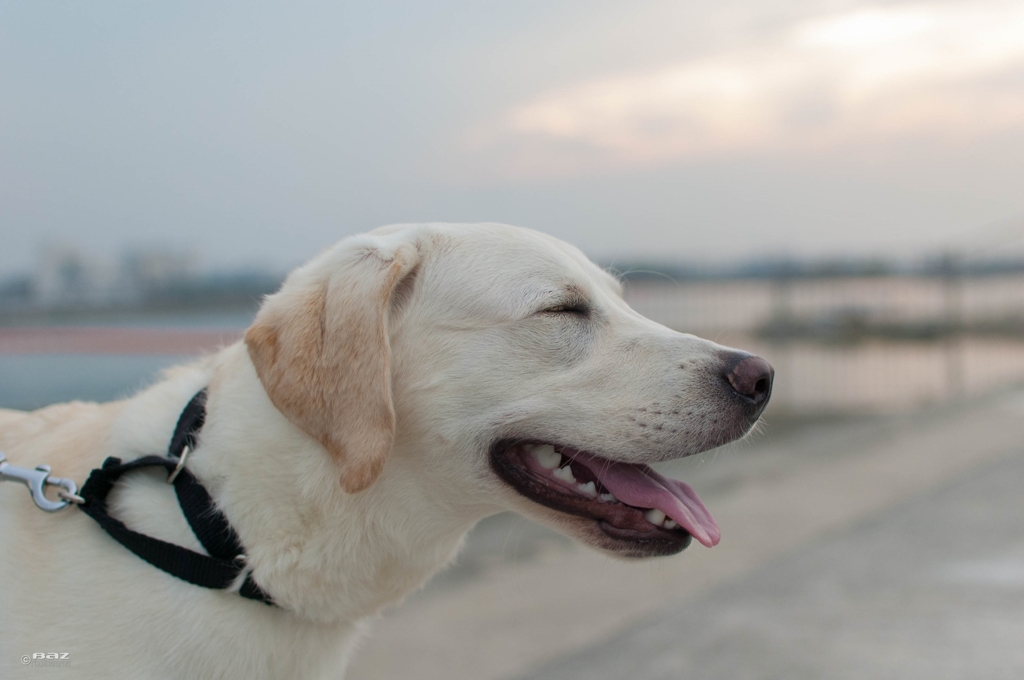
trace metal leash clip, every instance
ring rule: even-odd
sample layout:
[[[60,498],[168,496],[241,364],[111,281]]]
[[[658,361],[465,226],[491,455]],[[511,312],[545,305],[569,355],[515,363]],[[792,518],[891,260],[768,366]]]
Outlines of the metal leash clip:
[[[173,484],[175,480],[183,468],[191,451],[191,447],[186,444],[177,460],[177,463],[174,469],[167,479],[167,483]]]
[[[40,465],[32,469],[14,466],[6,462],[6,456],[0,451],[0,481],[17,481],[23,483],[27,486],[36,505],[41,509],[48,512],[55,512],[64,508],[73,503],[83,503],[84,499],[77,495],[77,486],[73,480],[51,476],[51,467],[47,465]],[[46,497],[43,488],[48,485],[60,487],[58,494],[62,500],[54,501]]]

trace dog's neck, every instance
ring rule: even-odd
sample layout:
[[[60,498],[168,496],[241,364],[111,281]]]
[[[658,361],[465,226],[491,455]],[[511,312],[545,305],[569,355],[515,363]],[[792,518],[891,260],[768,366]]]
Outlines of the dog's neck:
[[[308,620],[325,623],[355,622],[399,601],[454,558],[467,531],[488,511],[479,507],[452,507],[450,500],[433,512],[424,511],[442,503],[430,485],[417,478],[416,467],[402,465],[411,456],[393,455],[377,482],[359,494],[347,494],[340,488],[338,467],[319,444],[303,433],[273,407],[260,384],[242,344],[226,348],[208,366],[209,397],[207,419],[200,437],[200,444],[189,465],[210,491],[241,537],[257,582],[284,608]]]

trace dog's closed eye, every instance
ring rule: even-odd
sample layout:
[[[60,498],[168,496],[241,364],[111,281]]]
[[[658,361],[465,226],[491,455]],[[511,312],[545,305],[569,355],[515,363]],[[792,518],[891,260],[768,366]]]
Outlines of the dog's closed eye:
[[[589,304],[581,300],[574,300],[557,304],[542,310],[538,313],[545,314],[570,314],[582,317],[589,317],[591,310]]]
[[[569,286],[561,292],[561,294],[546,306],[539,311],[538,314],[567,314],[582,318],[589,318],[592,313],[592,306],[589,301],[576,286]]]

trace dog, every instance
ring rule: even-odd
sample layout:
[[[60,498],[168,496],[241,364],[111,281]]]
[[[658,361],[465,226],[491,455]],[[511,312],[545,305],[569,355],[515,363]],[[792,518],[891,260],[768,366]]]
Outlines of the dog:
[[[710,547],[720,539],[713,519],[689,486],[661,476],[646,465],[702,452],[744,436],[759,418],[770,395],[774,371],[760,358],[668,329],[636,313],[623,301],[621,283],[567,243],[535,231],[498,224],[393,225],[343,240],[288,276],[279,291],[265,300],[243,340],[191,365],[170,370],[161,381],[123,402],[61,404],[30,412],[0,410],[0,448],[13,466],[52,465],[54,475],[81,481],[109,455],[126,460],[165,452],[186,403],[204,389],[206,417],[184,466],[207,492],[244,547],[246,572],[271,604],[239,596],[238,587],[214,591],[174,577],[124,549],[82,510],[43,513],[14,485],[0,483],[0,677],[29,677],[22,667],[45,653],[66,660],[78,678],[238,679],[339,677],[368,622],[452,561],[471,526],[486,516],[511,509],[607,553],[632,558],[676,554],[694,539]],[[205,550],[184,517],[165,469],[143,469],[120,478],[108,499],[109,514],[139,533],[200,553]]]

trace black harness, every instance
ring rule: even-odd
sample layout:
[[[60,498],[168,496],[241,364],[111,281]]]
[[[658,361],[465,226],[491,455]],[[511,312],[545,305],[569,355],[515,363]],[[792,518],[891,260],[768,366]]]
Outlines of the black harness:
[[[102,529],[134,554],[156,567],[182,580],[202,587],[219,590],[237,589],[241,596],[271,605],[275,605],[268,594],[261,589],[247,569],[245,552],[237,535],[224,515],[218,510],[206,489],[183,465],[182,456],[196,446],[196,436],[203,426],[206,414],[206,389],[195,395],[182,412],[171,440],[167,457],[147,456],[125,463],[115,457],[108,457],[100,468],[92,470],[79,494],[85,501],[78,506],[99,524]],[[131,530],[108,512],[107,498],[115,483],[124,474],[146,467],[162,467],[168,471],[168,480],[172,482],[182,511],[196,537],[209,554],[205,555]],[[244,573],[240,586],[236,585]]]

